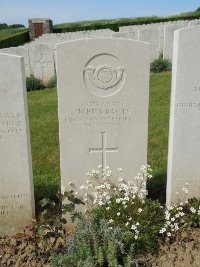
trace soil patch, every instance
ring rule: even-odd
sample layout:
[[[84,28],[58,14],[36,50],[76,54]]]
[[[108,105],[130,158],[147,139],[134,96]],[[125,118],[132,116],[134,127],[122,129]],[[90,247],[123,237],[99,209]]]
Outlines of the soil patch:
[[[180,231],[175,240],[172,244],[168,241],[160,247],[159,254],[157,255],[149,256],[145,257],[141,260],[144,264],[144,266],[149,267],[200,267],[200,228],[195,228],[197,229],[185,229],[182,231]]]
[[[141,262],[144,267],[200,267],[200,229],[199,228],[195,229],[185,229],[179,232],[172,244],[168,239],[165,244],[161,244],[159,252],[157,255],[149,255],[140,257],[139,262]],[[8,266],[13,267],[50,267],[51,255],[43,253],[38,254],[33,238],[29,236],[16,236],[14,237],[6,237],[0,238],[0,267]]]

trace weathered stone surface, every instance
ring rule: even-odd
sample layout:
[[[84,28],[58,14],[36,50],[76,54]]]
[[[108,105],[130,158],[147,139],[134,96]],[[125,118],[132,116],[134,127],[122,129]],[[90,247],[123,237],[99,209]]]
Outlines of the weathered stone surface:
[[[167,204],[178,202],[178,197],[182,201],[192,197],[199,197],[200,193],[200,166],[199,162],[200,140],[199,136],[200,130],[200,77],[199,73],[200,65],[200,27],[194,27],[175,31],[174,47],[173,66],[172,91],[171,96],[171,109],[170,120],[169,143],[168,166],[167,189]],[[182,189],[187,187],[190,192],[186,195]],[[190,183],[189,188],[185,183]],[[180,193],[177,196],[176,192]]]
[[[149,45],[145,43],[126,39],[104,38],[99,38],[95,39],[86,39],[68,42],[57,45],[57,69],[58,87],[60,138],[61,166],[62,185],[66,187],[71,180],[76,186],[77,191],[80,185],[86,182],[86,174],[89,170],[96,169],[98,165],[109,166],[115,172],[120,166],[124,171],[124,177],[129,180],[136,175],[141,165],[145,164],[147,160],[148,105],[149,85]]]
[[[27,105],[25,79],[25,71],[22,57],[12,55],[0,54],[0,152],[0,235],[5,234],[11,235],[21,231],[23,227],[31,224],[31,220],[34,215],[34,201],[32,175],[32,168],[30,146],[29,128],[28,121]]]
[[[160,32],[159,28],[155,27],[149,27],[151,26],[144,28],[139,30],[139,40],[142,41],[150,43],[150,59],[151,63],[154,59],[157,59],[160,55]]]
[[[31,71],[33,75],[37,78],[41,79],[44,83],[47,83],[55,74],[54,49],[54,45],[48,44],[35,44],[30,47],[30,55]]]
[[[174,23],[170,25],[167,25],[164,29],[164,45],[163,54],[163,58],[166,59],[172,60],[173,56],[173,47],[174,35],[174,31],[179,29],[188,27],[188,22],[184,22],[179,24],[178,23]]]
[[[28,46],[17,46],[19,47],[15,47],[5,48],[0,50],[0,53],[4,53],[16,55],[21,56],[24,58],[25,70],[26,77],[29,77],[30,75],[30,63],[29,50]]]
[[[139,31],[137,30],[131,30],[127,32],[116,32],[112,33],[112,37],[115,38],[122,38],[127,39],[138,40],[139,36],[138,35]]]

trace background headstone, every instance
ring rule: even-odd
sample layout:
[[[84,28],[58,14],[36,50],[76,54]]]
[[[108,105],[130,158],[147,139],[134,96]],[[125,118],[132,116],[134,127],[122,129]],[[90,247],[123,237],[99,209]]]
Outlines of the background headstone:
[[[0,152],[0,235],[6,234],[10,235],[15,234],[20,231],[26,226],[31,224],[31,220],[34,216],[34,197],[33,192],[32,169],[30,146],[29,128],[28,121],[27,105],[25,79],[25,73],[23,59],[22,57],[12,55],[0,54]]]
[[[54,45],[50,44],[33,44],[30,48],[30,57],[31,71],[33,75],[37,78],[41,79],[44,83],[46,83],[55,75],[55,71],[54,52]]]
[[[156,59],[159,58],[160,54],[160,31],[158,27],[154,27],[150,26],[149,27],[143,28],[139,30],[139,40],[142,41],[150,43],[150,62],[151,62]]]
[[[131,179],[137,174],[141,166],[147,162],[148,107],[149,85],[149,44],[132,40],[109,38],[98,38],[96,39],[86,39],[63,43],[57,45],[57,67],[58,89],[59,113],[59,125],[61,161],[61,167],[62,185],[66,187],[71,180],[76,186],[77,191],[80,185],[85,184],[86,180],[85,174],[92,169],[96,169],[98,165],[109,166],[114,172],[120,167],[124,170],[123,175],[126,179]]]
[[[172,60],[173,56],[173,49],[174,35],[174,31],[179,29],[188,27],[188,22],[185,22],[180,24],[176,23],[169,25],[165,26],[164,31],[164,45],[163,54],[163,58],[166,59]]]
[[[21,56],[24,58],[25,71],[26,77],[30,77],[30,63],[29,50],[28,46],[19,46],[17,47],[12,47],[8,48],[0,49],[0,53],[4,53],[16,55]]]
[[[182,201],[192,197],[200,197],[200,166],[199,162],[200,142],[200,77],[199,73],[200,67],[200,27],[195,27],[176,31],[175,32],[173,66],[172,91],[171,96],[171,107],[170,122],[169,141],[168,164],[167,191],[167,203],[170,204],[178,201],[178,197]],[[187,186],[189,191],[186,195],[182,189],[182,188],[186,188]],[[189,188],[186,183],[190,183]],[[180,193],[177,196],[176,192]]]

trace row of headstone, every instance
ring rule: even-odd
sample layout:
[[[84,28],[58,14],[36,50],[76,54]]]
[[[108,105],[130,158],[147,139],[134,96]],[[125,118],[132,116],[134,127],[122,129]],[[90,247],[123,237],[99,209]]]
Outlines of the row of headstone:
[[[26,76],[34,75],[37,78],[41,79],[45,84],[56,75],[56,67],[55,46],[59,43],[67,41],[88,38],[104,37],[123,38],[142,41],[150,43],[150,62],[162,55],[166,59],[172,60],[173,52],[173,45],[174,31],[178,29],[200,24],[200,20],[194,20],[192,21],[180,21],[161,23],[142,25],[137,25],[120,27],[119,32],[114,32],[109,29],[98,30],[61,33],[57,33],[44,34],[33,42],[24,46],[1,49],[0,52],[19,55],[24,57]]]
[[[127,180],[136,175],[140,167],[147,162],[148,105],[149,87],[149,66],[150,48],[149,44],[132,40],[113,38],[96,38],[80,40],[58,44],[56,50],[57,58],[59,125],[61,165],[61,184],[65,187],[72,183],[78,187],[86,182],[85,173],[100,165],[105,169],[108,165],[114,171],[121,166],[124,171],[124,176]],[[14,234],[30,223],[34,213],[34,200],[32,174],[30,144],[25,83],[25,69],[22,58],[14,55],[0,54],[0,151],[0,234]],[[183,197],[181,189],[185,186],[185,182],[191,182],[190,196],[200,196],[198,154],[200,150],[199,131],[200,131],[199,112],[200,77],[198,72],[200,59],[200,26],[176,31],[174,43],[172,91],[170,123],[168,170],[167,195],[167,203],[177,202],[177,191]],[[34,58],[38,63],[42,58]]]
[[[26,77],[30,77],[32,75],[37,78],[42,80],[45,84],[46,83],[52,78],[55,76],[55,60],[54,49],[54,45],[50,44],[40,44],[32,43],[31,45],[27,45],[18,47],[5,48],[0,50],[1,54],[2,53],[17,55],[22,56],[24,57],[25,67],[25,71]]]
[[[60,142],[62,186],[68,184],[69,180],[73,179],[73,183],[77,185],[77,191],[81,184],[85,182],[84,178],[87,171],[101,165],[105,169],[108,165],[115,170],[120,166],[125,170],[124,175],[130,178],[135,172],[135,176],[140,167],[147,162],[148,105],[149,87],[149,44],[131,40],[112,38],[97,38],[93,39],[84,39],[57,45],[58,98],[59,106]],[[26,92],[25,85],[25,72],[21,57],[14,55],[0,54],[0,147],[1,151],[0,158],[0,234],[14,234],[30,223],[34,213],[34,202],[30,147],[30,141],[28,125]],[[35,62],[41,59],[35,56]],[[75,167],[79,161],[79,169]]]

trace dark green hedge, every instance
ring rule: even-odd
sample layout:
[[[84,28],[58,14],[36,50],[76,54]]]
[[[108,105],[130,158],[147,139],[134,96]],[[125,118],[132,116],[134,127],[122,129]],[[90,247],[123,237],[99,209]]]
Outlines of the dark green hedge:
[[[15,34],[6,38],[0,39],[0,48],[5,48],[18,46],[23,44],[29,41],[29,32],[30,31],[26,30],[20,33]]]
[[[58,25],[54,27],[54,33],[69,32],[88,30],[95,30],[108,28],[114,31],[119,31],[119,27],[126,26],[134,25],[138,25],[154,23],[158,23],[171,21],[186,20],[190,20],[199,19],[200,17],[200,12],[195,12],[193,13],[188,13],[180,15],[167,17],[155,17],[157,16],[149,17],[144,17],[134,18],[122,19],[108,20],[90,21],[62,24],[64,25]]]

